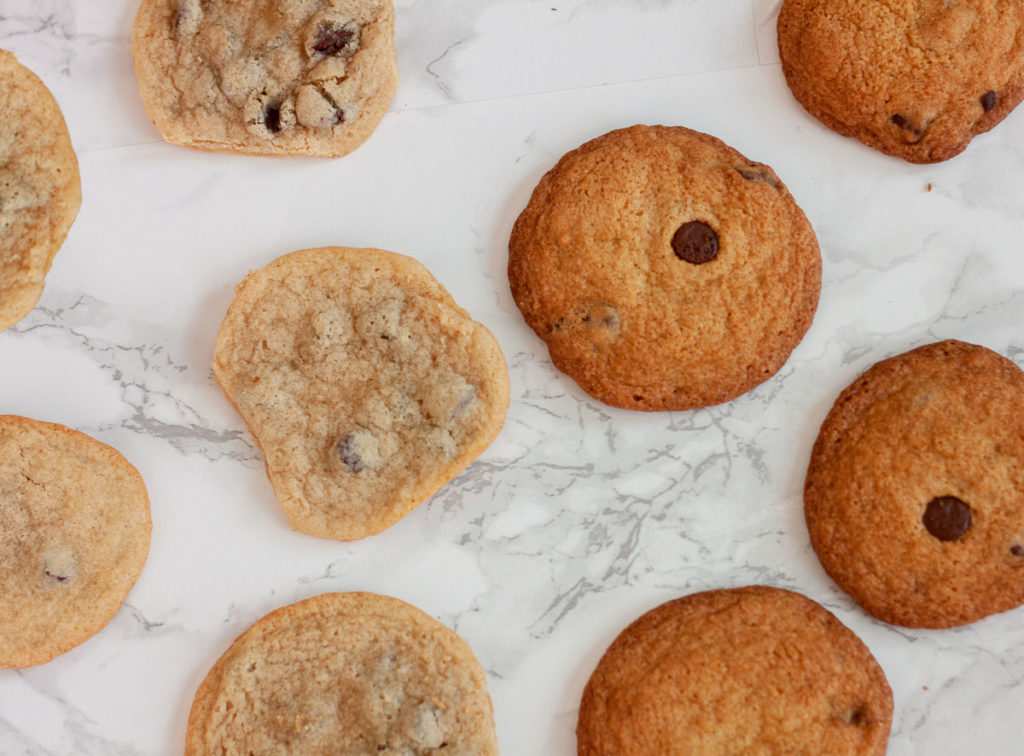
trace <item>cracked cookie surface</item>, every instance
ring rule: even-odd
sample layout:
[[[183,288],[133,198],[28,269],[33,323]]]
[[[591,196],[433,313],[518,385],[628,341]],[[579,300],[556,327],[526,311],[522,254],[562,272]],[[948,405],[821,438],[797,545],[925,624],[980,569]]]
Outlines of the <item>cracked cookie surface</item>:
[[[77,214],[81,203],[81,187],[77,160],[64,119],[53,96],[42,82],[9,53],[0,49],[0,109],[4,113],[0,123],[0,332],[16,323],[36,305],[42,294],[45,277]]]
[[[461,309],[442,286],[415,259],[372,249],[324,248],[294,252],[249,275],[238,289],[218,335],[214,366],[217,379],[263,449],[268,476],[292,527],[312,535],[350,540],[377,533],[403,517],[471,463],[499,433],[509,402],[508,374],[500,348],[490,332]]]
[[[0,416],[0,565],[0,667],[24,667],[43,663],[77,646],[102,629],[115,616],[140,573],[148,553],[151,528],[149,504],[145,486],[137,470],[117,451],[86,435],[62,426],[16,416]]]
[[[842,392],[823,423],[812,453],[804,491],[805,513],[811,543],[827,573],[870,614],[885,622],[914,627],[944,628],[965,624],[1024,604],[1024,373],[1011,361],[983,347],[955,340],[927,345],[876,364]]]
[[[962,152],[973,137],[996,126],[1024,99],[1024,4],[993,0],[784,0],[778,20],[778,42],[783,71],[792,93],[805,109],[830,128],[888,154],[919,164],[946,160]]]
[[[324,594],[269,613],[238,638],[213,667],[196,693],[188,724],[185,752],[191,756],[216,753],[388,755],[494,756],[498,753],[491,705],[484,672],[468,645],[451,630],[412,606],[398,599],[367,593]]]
[[[882,669],[859,638],[816,602],[790,591],[761,586],[696,593],[661,605],[641,616],[618,636],[600,660],[583,693],[577,729],[579,756],[623,754],[695,754],[778,753],[885,754],[893,709],[892,694]]]
[[[618,407],[643,410],[682,410],[725,402],[757,386],[779,370],[811,324],[820,291],[821,259],[813,229],[771,167],[753,162],[714,137],[680,127],[636,126],[605,134],[568,153],[541,180],[510,234],[508,273],[512,294],[527,323],[547,344],[553,363],[595,398]]]
[[[383,117],[397,88],[393,0],[144,0],[135,19],[133,53],[140,94],[148,114],[166,141],[191,148],[269,155],[305,155],[336,157],[349,153],[365,141]]]

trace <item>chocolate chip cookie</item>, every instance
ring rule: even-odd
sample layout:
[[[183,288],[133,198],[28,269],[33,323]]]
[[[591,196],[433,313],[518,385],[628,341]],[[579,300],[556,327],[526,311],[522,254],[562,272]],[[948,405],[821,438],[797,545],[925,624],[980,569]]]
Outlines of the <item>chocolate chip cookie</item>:
[[[985,348],[955,340],[928,345],[879,363],[843,391],[825,420],[813,450],[805,486],[805,512],[812,545],[827,573],[868,612],[885,622],[914,627],[943,628],[965,624],[1024,604],[1024,374],[1014,363]]]
[[[186,754],[258,753],[334,754],[445,754],[491,756],[498,754],[491,703],[483,670],[466,643],[449,629],[412,606],[397,599],[367,593],[324,594],[269,613],[238,638],[208,673],[196,694],[187,726]]]
[[[114,617],[140,573],[148,553],[151,525],[147,493],[139,472],[115,450],[86,435],[62,426],[15,416],[0,416],[0,641],[0,667],[22,667],[41,664],[77,646],[101,630]]]
[[[491,332],[471,318],[417,260],[393,253],[369,249],[323,248],[292,253],[253,273],[240,286],[217,336],[215,376],[263,449],[269,478],[292,526],[303,533],[346,540],[358,539],[385,529],[421,503],[473,461],[499,433],[509,402],[508,374],[502,353]]]
[[[834,130],[884,152],[918,164],[944,161],[962,152],[974,136],[989,130],[1005,118],[1024,98],[1024,4],[999,0],[899,0],[895,2],[852,2],[848,0],[784,0],[778,20],[778,42],[783,71],[794,96],[810,113]]]
[[[335,157],[349,153],[365,141],[382,119],[398,86],[394,43],[394,11],[392,0],[143,0],[136,18],[132,43],[139,89],[148,114],[167,142],[193,148],[267,155],[307,155]]]
[[[610,756],[614,754],[776,753],[885,754],[892,714],[892,694],[883,672],[865,645],[830,613],[815,602],[793,592],[761,586],[696,593],[658,606],[635,621],[616,638],[599,662],[583,693],[577,730],[579,756]]]
[[[785,186],[769,166],[753,162],[714,137],[680,127],[636,126],[602,135],[567,154],[541,180],[514,227],[510,240],[508,273],[513,297],[531,328],[547,343],[552,362],[595,398],[618,407],[645,410],[682,410],[725,402],[757,386],[779,370],[811,324],[820,291],[821,259],[813,230]]]
[[[77,159],[60,109],[48,89],[31,71],[19,64],[13,54],[0,50],[0,159],[0,332],[15,324],[36,305],[42,294],[45,277],[77,214],[81,203],[81,187]]]

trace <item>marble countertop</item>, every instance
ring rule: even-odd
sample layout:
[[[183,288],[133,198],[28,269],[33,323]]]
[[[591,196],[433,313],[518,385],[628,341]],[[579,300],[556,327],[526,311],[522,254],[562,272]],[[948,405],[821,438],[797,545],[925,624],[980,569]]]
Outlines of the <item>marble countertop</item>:
[[[118,448],[141,470],[150,491],[154,526],[150,558],[126,605],[106,629],[73,651],[37,668],[0,671],[0,753],[167,754],[180,753],[193,692],[215,659],[247,625],[273,608],[326,591],[369,590],[404,598],[453,628],[471,644],[487,671],[504,754],[575,754],[575,717],[582,687],[609,642],[629,621],[662,601],[699,590],[762,583],[798,590],[824,604],[868,644],[888,675],[896,699],[890,753],[1019,753],[1024,672],[1024,608],[947,632],[908,630],[873,621],[828,579],[810,548],[800,495],[812,441],[837,392],[877,360],[947,336],[981,343],[1024,365],[1024,109],[944,165],[914,166],[835,135],[804,112],[788,93],[775,53],[775,0],[397,0],[397,46],[402,83],[389,114],[367,144],[343,160],[269,159],[193,152],[163,144],[141,108],[132,73],[129,36],[137,0],[2,0],[0,43],[45,80],[64,111],[81,163],[84,203],[34,312],[0,336],[0,411],[65,423]],[[611,409],[592,400],[554,367],[512,303],[505,273],[508,234],[538,178],[565,152],[599,133],[638,122],[686,125],[719,136],[751,158],[774,166],[816,228],[825,262],[821,302],[814,324],[779,375],[736,401],[702,411],[646,414]],[[512,402],[503,433],[478,461],[425,505],[381,535],[347,545],[291,532],[264,476],[261,455],[211,376],[213,340],[236,284],[248,271],[294,249],[332,244],[379,247],[418,257],[502,343],[512,376]]]

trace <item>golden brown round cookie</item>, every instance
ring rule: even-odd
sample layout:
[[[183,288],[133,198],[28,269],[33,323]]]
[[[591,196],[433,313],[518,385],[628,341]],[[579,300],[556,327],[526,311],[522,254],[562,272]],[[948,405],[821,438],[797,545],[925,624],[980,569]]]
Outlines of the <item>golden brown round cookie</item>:
[[[962,152],[974,136],[989,130],[1005,118],[1024,98],[1024,3],[1001,0],[894,0],[887,2],[856,0],[784,0],[778,20],[778,42],[783,71],[794,96],[810,113],[832,129],[883,152],[918,164],[944,161]]]
[[[577,729],[579,756],[769,753],[848,754],[885,754],[892,714],[892,695],[884,674],[866,646],[828,611],[803,595],[762,585],[694,594],[664,604],[644,614],[618,636],[600,660],[583,693]]]
[[[0,667],[24,667],[44,663],[84,642],[103,628],[115,616],[142,570],[149,550],[151,523],[147,492],[139,472],[114,449],[86,435],[63,426],[10,415],[0,417],[0,565]]]
[[[292,528],[313,535],[350,541],[377,533],[403,517],[471,463],[500,432],[509,402],[508,374],[500,347],[490,332],[455,304],[448,292],[414,259],[382,250],[331,247],[294,252],[249,275],[240,286],[218,334],[214,366],[217,379],[264,451],[268,475]]]
[[[636,126],[605,134],[568,153],[542,179],[516,223],[510,239],[508,272],[513,297],[531,328],[547,343],[552,362],[595,398],[618,407],[642,410],[682,410],[725,402],[762,383],[779,370],[811,324],[820,291],[821,259],[814,233],[801,210],[770,167],[752,162],[714,137],[680,127]]]
[[[199,149],[270,155],[342,156],[354,150],[368,138],[384,116],[398,86],[394,41],[394,6],[390,0],[143,0],[135,21],[133,43],[136,76],[145,109],[164,138],[171,143]]]
[[[186,741],[187,755],[236,753],[279,754],[441,754],[457,756],[490,756],[498,752],[486,675],[467,644],[452,631],[414,607],[395,598],[367,593],[323,594],[273,611],[241,635],[215,664],[197,691],[189,719]]]
[[[812,544],[827,573],[868,612],[885,622],[913,627],[945,628],[965,624],[1024,604],[1024,374],[1014,363],[983,347],[956,341],[928,345],[876,364],[842,392],[822,426],[812,454],[805,486],[805,514]]]
[[[34,307],[41,297],[45,277],[77,214],[81,203],[81,187],[77,160],[64,119],[51,93],[33,73],[18,63],[13,54],[0,49],[0,172],[0,332],[16,323]]]

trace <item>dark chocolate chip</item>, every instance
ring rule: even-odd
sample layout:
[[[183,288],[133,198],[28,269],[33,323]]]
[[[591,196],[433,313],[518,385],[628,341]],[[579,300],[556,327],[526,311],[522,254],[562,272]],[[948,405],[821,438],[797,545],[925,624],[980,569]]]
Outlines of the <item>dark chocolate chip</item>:
[[[676,256],[682,260],[697,265],[709,262],[717,256],[719,248],[719,241],[717,233],[706,223],[702,221],[691,221],[680,226],[673,236],[671,244]]]
[[[863,726],[868,724],[868,717],[867,713],[863,707],[858,707],[850,711],[848,719],[849,723],[855,726]]]
[[[327,56],[334,56],[343,50],[356,34],[346,26],[339,27],[329,24],[324,24],[319,30],[313,46],[314,51]]]
[[[890,119],[891,122],[899,128],[904,129],[908,129],[912,127],[908,119],[901,115],[895,113]]]
[[[985,112],[988,112],[995,108],[997,104],[997,96],[995,92],[990,90],[981,97],[981,103]]]
[[[971,509],[966,503],[954,496],[947,495],[934,498],[928,504],[922,519],[923,524],[930,534],[942,541],[953,541],[962,537],[971,528]]]
[[[265,111],[264,116],[264,122],[268,130],[274,133],[281,131],[280,112],[279,108],[268,106]]]
[[[1015,544],[1010,548],[1010,552],[1013,556],[1020,557],[1024,557],[1024,547],[1020,544]]]
[[[763,167],[753,166],[748,167],[736,167],[735,170],[746,180],[752,182],[760,181],[768,184],[777,189],[778,183],[774,176],[767,170]]]
[[[49,578],[59,583],[63,583],[71,579],[67,576],[63,576],[58,574],[52,573],[47,569],[44,574]]]
[[[345,123],[345,112],[340,108],[336,109],[334,125],[339,125]]]
[[[365,465],[355,449],[355,441],[352,434],[346,434],[337,444],[336,448],[343,464],[353,473],[359,473],[365,469]]]

